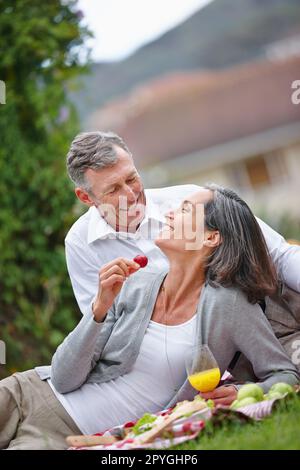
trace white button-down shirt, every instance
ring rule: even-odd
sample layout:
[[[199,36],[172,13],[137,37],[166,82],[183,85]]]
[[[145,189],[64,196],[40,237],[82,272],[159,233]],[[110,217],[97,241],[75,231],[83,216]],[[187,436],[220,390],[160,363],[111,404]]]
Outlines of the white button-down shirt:
[[[168,266],[168,260],[159,248],[155,245],[154,241],[165,221],[164,215],[170,210],[177,208],[184,198],[200,189],[197,185],[182,185],[171,187],[145,190],[146,198],[146,208],[145,217],[135,233],[116,232],[101,216],[96,208],[92,207],[75,222],[68,233],[65,240],[67,265],[74,293],[80,309],[82,313],[90,311],[92,303],[98,291],[99,271],[103,265],[118,257],[133,258],[139,254],[147,255],[149,268],[154,267],[163,268]],[[300,247],[288,245],[284,238],[259,219],[258,220],[265,237],[270,254],[275,264],[280,278],[293,289],[300,292]]]

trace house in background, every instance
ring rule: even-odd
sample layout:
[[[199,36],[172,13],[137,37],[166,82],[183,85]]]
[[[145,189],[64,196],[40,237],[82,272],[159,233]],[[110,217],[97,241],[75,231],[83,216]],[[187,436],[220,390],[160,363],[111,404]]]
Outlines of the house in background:
[[[300,105],[292,104],[292,83],[300,78],[300,56],[286,59],[264,60],[219,71],[204,71],[175,74],[163,77],[135,90],[128,96],[108,104],[90,117],[89,128],[106,130],[110,129],[120,134],[128,144],[143,175],[147,187],[157,187],[190,182],[200,184],[212,182],[231,187],[239,192],[256,211],[280,215],[284,213],[300,217]]]

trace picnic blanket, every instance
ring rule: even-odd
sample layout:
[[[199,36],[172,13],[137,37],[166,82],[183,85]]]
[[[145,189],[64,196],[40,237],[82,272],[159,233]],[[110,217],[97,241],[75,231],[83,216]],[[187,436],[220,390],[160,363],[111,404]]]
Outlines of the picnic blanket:
[[[158,437],[152,442],[141,445],[136,445],[134,439],[124,439],[109,445],[98,445],[86,447],[70,447],[69,450],[122,450],[145,449],[166,449],[194,439],[199,435],[204,428],[207,421],[210,421],[216,425],[225,420],[238,420],[248,422],[261,420],[271,414],[273,409],[277,403],[285,399],[283,398],[256,403],[236,410],[221,407],[214,409],[206,408],[193,414],[187,418],[182,418],[177,420],[168,428],[167,437]],[[119,436],[125,434],[125,430],[133,427],[136,422],[130,422],[123,425],[115,427],[103,433],[96,434],[96,435],[115,436]],[[169,409],[156,414],[163,416],[173,411]]]

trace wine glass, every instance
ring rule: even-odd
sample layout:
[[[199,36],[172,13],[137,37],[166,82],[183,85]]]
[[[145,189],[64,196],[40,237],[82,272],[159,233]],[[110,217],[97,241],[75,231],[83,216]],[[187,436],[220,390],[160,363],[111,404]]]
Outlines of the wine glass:
[[[189,382],[196,390],[203,393],[212,391],[216,388],[220,381],[221,375],[219,367],[215,358],[214,357],[207,344],[200,344],[190,349],[185,361],[186,370]]]

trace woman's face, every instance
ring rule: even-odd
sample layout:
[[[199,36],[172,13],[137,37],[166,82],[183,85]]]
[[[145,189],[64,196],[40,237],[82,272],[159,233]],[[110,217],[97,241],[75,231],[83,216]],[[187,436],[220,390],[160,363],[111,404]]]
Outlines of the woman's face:
[[[164,226],[155,242],[163,251],[168,250],[185,251],[190,250],[195,251],[199,251],[203,249],[203,243],[206,237],[206,232],[204,224],[204,205],[213,198],[213,193],[209,190],[203,188],[185,199],[177,209],[166,214],[166,225]]]

